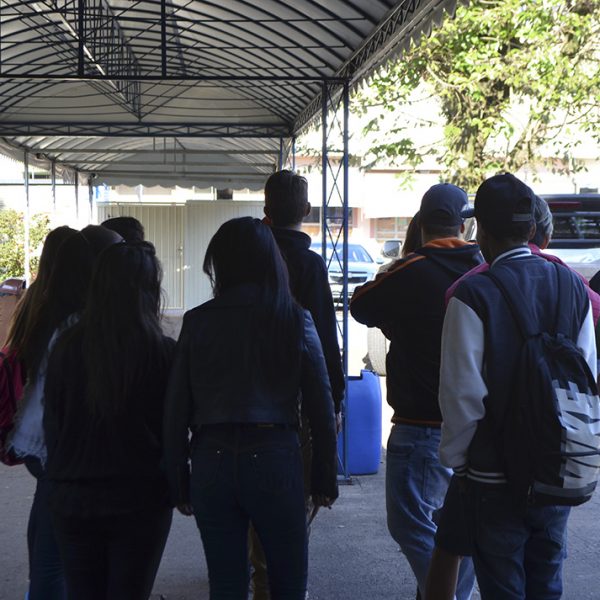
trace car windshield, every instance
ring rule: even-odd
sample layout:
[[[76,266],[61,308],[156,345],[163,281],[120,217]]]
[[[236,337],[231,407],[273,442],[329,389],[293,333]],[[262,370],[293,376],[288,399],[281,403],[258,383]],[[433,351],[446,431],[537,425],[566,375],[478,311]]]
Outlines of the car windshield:
[[[348,244],[348,262],[356,262],[373,263],[374,261],[364,247],[358,244]],[[321,255],[321,244],[317,242],[311,243],[311,249]],[[333,249],[331,245],[327,245],[327,257],[329,261],[332,257]],[[337,248],[337,253],[341,261],[343,247],[341,243]]]

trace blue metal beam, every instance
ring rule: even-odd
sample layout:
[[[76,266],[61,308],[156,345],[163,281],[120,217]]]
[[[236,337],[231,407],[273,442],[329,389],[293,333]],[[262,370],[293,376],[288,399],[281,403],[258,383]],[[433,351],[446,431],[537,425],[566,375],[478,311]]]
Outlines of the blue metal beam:
[[[23,122],[14,121],[0,123],[0,136],[9,137],[51,136],[70,137],[149,137],[176,138],[189,137],[228,138],[270,138],[291,137],[292,133],[289,125],[284,124],[254,123],[241,124],[219,123],[200,123],[196,124],[172,122],[96,122],[84,123],[62,122]]]

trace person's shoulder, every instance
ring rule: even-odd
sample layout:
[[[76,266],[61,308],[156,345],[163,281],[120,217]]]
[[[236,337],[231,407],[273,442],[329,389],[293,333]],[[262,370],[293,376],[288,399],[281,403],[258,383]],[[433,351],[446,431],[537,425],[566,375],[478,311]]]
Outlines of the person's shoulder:
[[[289,271],[297,278],[301,281],[305,279],[312,279],[317,278],[327,281],[328,277],[326,264],[322,256],[309,248],[296,248],[293,252],[286,254],[286,257]]]
[[[49,368],[51,369],[58,365],[61,370],[67,363],[71,366],[80,364],[83,359],[83,326],[79,323],[74,326],[66,330],[59,336],[50,353],[49,358]]]
[[[182,329],[185,328],[187,329],[205,318],[211,307],[215,306],[215,300],[214,298],[200,305],[186,311],[183,316],[182,325]]]
[[[588,294],[586,287],[585,279],[576,271],[572,268],[565,264],[553,263],[556,269],[560,269],[565,275],[566,280],[567,274],[570,279],[571,283],[581,296],[587,298]]]
[[[408,272],[412,272],[413,270],[422,268],[426,266],[426,256],[417,252],[413,252],[403,257],[397,259],[386,271],[382,273],[382,276],[394,276]]]
[[[172,353],[174,349],[176,344],[176,340],[169,336],[163,334],[161,337],[161,342],[162,346],[167,353]]]
[[[482,267],[475,269],[460,280],[457,285],[452,296],[465,303],[470,303],[476,299],[489,294],[490,289],[495,289],[495,286],[489,275],[489,268]]]

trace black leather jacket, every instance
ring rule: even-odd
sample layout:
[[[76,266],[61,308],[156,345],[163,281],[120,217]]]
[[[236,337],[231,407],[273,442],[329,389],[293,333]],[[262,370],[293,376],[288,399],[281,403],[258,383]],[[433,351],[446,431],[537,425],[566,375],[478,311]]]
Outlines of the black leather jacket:
[[[243,358],[242,349],[251,330],[248,325],[256,295],[256,287],[242,284],[185,314],[168,385],[165,419],[165,459],[173,499],[176,504],[188,502],[189,473],[188,462],[189,450],[188,431],[196,432],[203,425],[231,423],[273,423],[296,427],[299,423],[300,391],[304,410],[310,422],[313,447],[311,493],[337,498],[336,469],[336,442],[334,410],[329,379],[320,342],[310,314],[304,310],[305,320],[302,357],[298,364],[290,364],[286,372],[285,382],[276,388],[259,378],[253,377]]]

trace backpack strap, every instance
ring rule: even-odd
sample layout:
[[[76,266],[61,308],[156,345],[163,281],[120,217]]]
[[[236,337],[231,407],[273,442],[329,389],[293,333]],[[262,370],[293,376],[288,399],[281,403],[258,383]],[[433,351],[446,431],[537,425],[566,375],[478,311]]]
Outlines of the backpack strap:
[[[508,285],[493,269],[489,269],[486,273],[499,289],[524,339],[534,336],[541,333],[540,326],[535,320],[532,312],[529,308],[529,301],[519,287],[515,285]],[[571,277],[566,267],[561,266],[556,263],[551,263],[555,271],[557,289],[554,334],[560,333],[570,338],[570,329],[569,325],[574,301]]]
[[[535,335],[540,332],[534,329],[534,319],[527,300],[521,290],[516,285],[508,286],[491,268],[484,273],[492,280],[499,290],[509,308],[515,322],[524,340]]]
[[[570,338],[571,334],[570,321],[572,314],[575,301],[574,296],[574,287],[572,283],[572,279],[567,267],[562,266],[553,262],[556,271],[558,290],[558,302],[557,306],[555,330],[557,334],[561,334]]]

